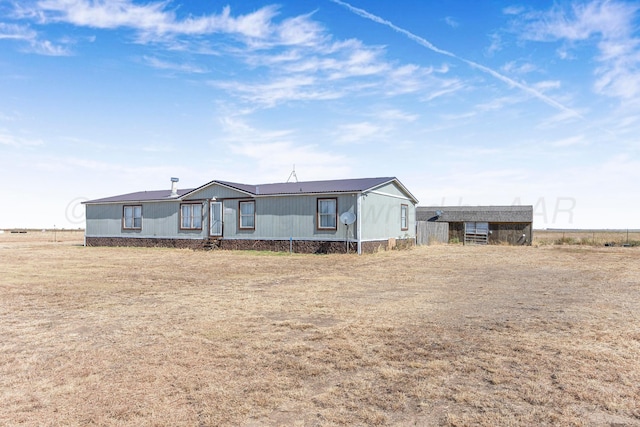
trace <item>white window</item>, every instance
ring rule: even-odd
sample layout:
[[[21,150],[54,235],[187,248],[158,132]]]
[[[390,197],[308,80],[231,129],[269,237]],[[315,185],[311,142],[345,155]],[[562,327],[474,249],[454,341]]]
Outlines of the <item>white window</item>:
[[[133,206],[124,206],[123,213],[123,229],[142,229],[142,205],[135,205]]]
[[[239,213],[239,229],[255,229],[255,201],[241,201],[239,205],[240,206]]]
[[[181,216],[180,229],[195,229],[199,230],[202,229],[202,203],[191,203],[189,204],[181,204]]]
[[[408,205],[402,203],[401,208],[401,230],[406,231],[404,230],[408,230]]]
[[[333,198],[329,199],[317,199],[317,225],[318,229],[324,229],[333,230],[337,229],[337,199]]]

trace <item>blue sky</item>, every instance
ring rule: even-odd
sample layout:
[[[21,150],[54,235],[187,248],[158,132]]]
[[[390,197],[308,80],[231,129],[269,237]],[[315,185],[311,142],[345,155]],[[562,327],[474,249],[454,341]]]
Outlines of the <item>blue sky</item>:
[[[3,182],[0,227],[83,227],[83,209],[79,201],[135,191],[170,188],[170,177],[180,177],[180,188],[195,187],[214,179],[254,184],[286,181],[294,167],[299,180],[397,176],[424,205],[534,205],[534,228],[640,228],[640,3],[633,1],[410,1],[380,2],[324,0],[270,2],[256,1],[235,2],[40,0],[0,0],[0,177]]]

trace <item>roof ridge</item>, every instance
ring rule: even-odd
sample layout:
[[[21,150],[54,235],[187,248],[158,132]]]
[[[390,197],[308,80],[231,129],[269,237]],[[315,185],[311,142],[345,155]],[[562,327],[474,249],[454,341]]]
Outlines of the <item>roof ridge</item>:
[[[183,199],[212,185],[220,185],[246,194],[250,196],[271,196],[301,194],[326,194],[359,193],[375,189],[390,182],[395,181],[407,195],[417,203],[417,199],[404,187],[396,177],[371,177],[367,178],[351,178],[272,183],[260,184],[248,184],[219,180],[213,180],[196,188],[184,189],[178,189],[178,196],[172,199]],[[155,201],[166,200],[171,193],[170,188],[160,190],[146,190],[86,201],[85,203],[105,203],[114,202]]]

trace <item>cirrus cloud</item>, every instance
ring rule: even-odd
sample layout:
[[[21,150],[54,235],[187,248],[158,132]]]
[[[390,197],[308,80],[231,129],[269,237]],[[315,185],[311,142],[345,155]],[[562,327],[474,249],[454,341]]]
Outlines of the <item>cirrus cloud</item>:
[[[565,43],[557,52],[562,59],[573,59],[571,52],[573,45],[596,38],[599,52],[595,59],[599,65],[593,70],[596,78],[593,86],[596,93],[626,99],[633,99],[640,95],[640,38],[635,36],[637,29],[634,24],[636,16],[640,8],[640,4],[615,1],[596,0],[587,2],[573,3],[569,7],[557,5],[547,11],[522,13],[513,24],[523,39],[540,42],[552,42],[561,41]]]

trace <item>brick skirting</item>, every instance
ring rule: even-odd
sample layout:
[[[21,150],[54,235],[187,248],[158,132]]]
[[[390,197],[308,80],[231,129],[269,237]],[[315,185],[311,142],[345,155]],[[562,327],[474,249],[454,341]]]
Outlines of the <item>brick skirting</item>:
[[[86,246],[147,247],[159,247],[204,249],[209,239],[181,239],[147,238],[111,237],[86,237]],[[235,250],[250,250],[284,252],[290,252],[290,240],[257,240],[235,239],[221,239],[218,243],[218,249]],[[345,253],[347,248],[345,242],[335,241],[292,240],[291,248],[294,253],[313,253],[317,254],[340,253]],[[413,238],[404,240],[395,240],[392,248],[388,240],[362,242],[362,253],[372,253],[392,249],[401,249],[413,246]],[[349,253],[357,253],[357,244],[354,242],[350,242]]]
[[[91,246],[129,247],[161,247],[180,248],[201,249],[205,241],[198,239],[178,239],[156,238],[139,238],[117,237],[86,237],[86,245]]]

